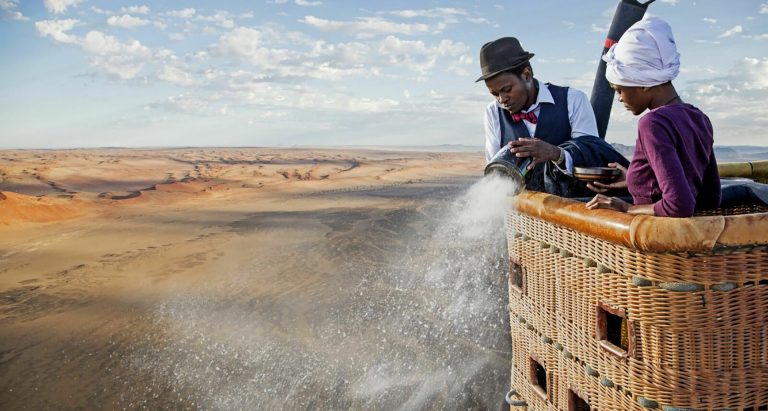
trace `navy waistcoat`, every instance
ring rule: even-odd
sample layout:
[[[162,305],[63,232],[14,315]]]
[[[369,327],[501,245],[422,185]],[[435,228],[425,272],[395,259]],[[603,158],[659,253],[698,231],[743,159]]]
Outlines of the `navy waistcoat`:
[[[541,103],[534,137],[556,146],[561,144],[571,139],[571,126],[568,111],[568,104],[567,100],[568,88],[554,85],[547,83],[548,89],[553,97],[554,103]],[[511,120],[510,113],[498,106],[501,136],[499,149],[504,146],[510,141],[516,140],[521,137],[528,137],[528,130],[522,122],[515,123]],[[545,191],[544,164],[539,164],[526,174],[526,186],[529,190],[540,191]]]
[[[547,83],[548,88],[554,100],[554,104],[548,103],[544,103],[540,104],[540,110],[537,120],[537,125],[534,137],[541,139],[553,145],[559,145],[566,141],[571,139],[571,127],[568,112],[568,107],[567,98],[568,88],[554,85]],[[499,106],[498,108],[501,136],[499,149],[504,146],[510,141],[515,140],[520,137],[528,137],[527,128],[516,127],[512,121],[508,112]]]

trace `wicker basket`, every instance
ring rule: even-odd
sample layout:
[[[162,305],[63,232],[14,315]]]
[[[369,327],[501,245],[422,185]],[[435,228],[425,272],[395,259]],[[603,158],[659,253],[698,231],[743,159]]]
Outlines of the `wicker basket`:
[[[519,401],[525,401],[530,410],[588,409],[617,410],[633,409],[752,410],[768,404],[768,212],[733,215],[732,210],[684,219],[637,216],[606,210],[586,210],[583,203],[542,193],[524,192],[513,199],[514,208],[506,218],[510,259],[510,309],[513,347],[512,386]],[[531,361],[538,359],[550,375],[546,401],[536,391],[536,379],[530,371]]]

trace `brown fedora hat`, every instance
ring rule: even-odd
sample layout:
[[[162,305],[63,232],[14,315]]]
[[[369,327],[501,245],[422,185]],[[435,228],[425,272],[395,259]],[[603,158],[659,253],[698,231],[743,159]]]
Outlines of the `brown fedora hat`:
[[[512,37],[503,37],[483,45],[480,51],[480,63],[482,76],[475,81],[477,82],[490,78],[502,72],[518,67],[531,59],[535,55],[524,50],[517,38]]]

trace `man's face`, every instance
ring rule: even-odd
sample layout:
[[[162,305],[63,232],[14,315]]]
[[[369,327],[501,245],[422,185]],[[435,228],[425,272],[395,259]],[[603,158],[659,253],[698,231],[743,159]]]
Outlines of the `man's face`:
[[[527,67],[520,76],[510,73],[501,73],[484,81],[489,91],[496,99],[500,106],[512,113],[516,113],[530,106],[533,102],[529,101],[531,96],[530,92],[533,87],[532,80],[532,75]]]

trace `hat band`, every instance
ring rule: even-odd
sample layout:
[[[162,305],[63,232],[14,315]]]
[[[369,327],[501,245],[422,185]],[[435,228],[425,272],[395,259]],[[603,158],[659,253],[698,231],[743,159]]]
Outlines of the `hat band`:
[[[528,57],[521,59],[508,60],[503,63],[490,65],[486,65],[481,67],[481,71],[484,73],[488,73],[516,68],[528,61]]]

